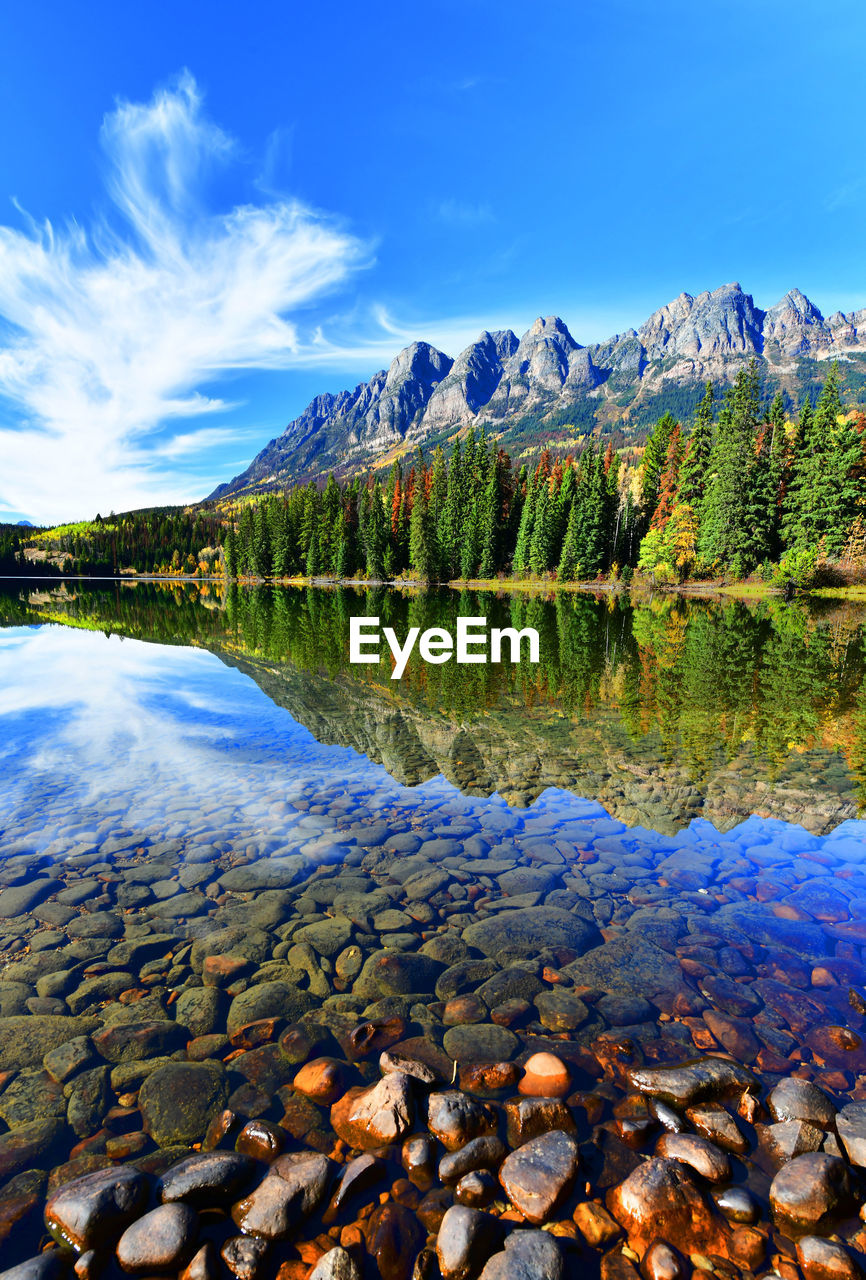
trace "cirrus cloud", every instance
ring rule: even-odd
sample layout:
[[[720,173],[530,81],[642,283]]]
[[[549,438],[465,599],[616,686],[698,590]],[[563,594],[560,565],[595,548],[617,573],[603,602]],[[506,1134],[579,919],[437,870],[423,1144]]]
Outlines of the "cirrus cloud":
[[[75,221],[60,229],[25,216],[25,229],[0,227],[0,508],[23,510],[42,521],[93,514],[98,507],[121,509],[187,499],[202,482],[183,460],[245,435],[244,428],[212,426],[213,416],[234,407],[203,390],[230,371],[278,369],[303,361],[305,342],[291,313],[312,303],[369,262],[369,248],[330,217],[290,199],[276,198],[214,214],[204,203],[208,177],[238,159],[234,141],[205,116],[196,82],[186,73],[144,105],[121,101],[103,123],[101,141],[107,160],[108,211],[87,229]]]

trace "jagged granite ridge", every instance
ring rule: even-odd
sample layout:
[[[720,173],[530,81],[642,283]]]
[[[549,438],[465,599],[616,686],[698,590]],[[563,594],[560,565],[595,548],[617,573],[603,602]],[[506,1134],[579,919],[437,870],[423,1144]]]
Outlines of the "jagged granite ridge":
[[[390,366],[348,392],[320,395],[260,452],[245,471],[214,491],[212,498],[304,480],[311,477],[381,465],[394,452],[463,431],[471,422],[507,436],[509,426],[530,415],[541,416],[591,402],[608,423],[627,417],[630,408],[671,386],[731,381],[744,362],[754,357],[780,382],[797,371],[800,362],[866,357],[866,308],[845,314],[838,311],[828,318],[797,288],[764,312],[736,282],[693,296],[685,292],[652,314],[638,329],[630,329],[601,343],[580,346],[559,316],[540,317],[520,339],[510,330],[486,332],[454,359],[424,341],[414,342],[398,354]]]

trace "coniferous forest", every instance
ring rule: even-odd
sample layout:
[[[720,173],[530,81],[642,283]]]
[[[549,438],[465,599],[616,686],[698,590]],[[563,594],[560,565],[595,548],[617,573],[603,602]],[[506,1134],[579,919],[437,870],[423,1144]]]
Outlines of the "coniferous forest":
[[[47,557],[45,566],[68,573],[155,573],[261,579],[294,577],[384,580],[406,577],[421,581],[488,580],[505,576],[563,581],[630,577],[636,569],[658,585],[723,574],[739,579],[759,571],[763,579],[809,585],[819,561],[864,567],[866,547],[866,414],[841,405],[837,368],[832,366],[815,406],[808,399],[793,416],[779,392],[770,403],[762,399],[758,366],[751,364],[721,397],[709,383],[690,423],[681,423],[668,412],[656,422],[643,449],[618,451],[590,436],[580,451],[557,457],[546,449],[528,463],[513,459],[481,430],[456,439],[448,457],[440,446],[429,459],[420,452],[394,461],[387,475],[357,475],[341,484],[334,478],[219,506],[137,512],[36,533],[28,542]],[[16,532],[16,549],[4,548],[5,572],[25,572],[25,531]]]

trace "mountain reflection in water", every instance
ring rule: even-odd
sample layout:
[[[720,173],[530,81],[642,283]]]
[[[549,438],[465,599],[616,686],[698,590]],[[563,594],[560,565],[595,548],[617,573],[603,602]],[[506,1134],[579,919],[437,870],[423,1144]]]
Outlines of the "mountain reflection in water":
[[[597,800],[615,819],[670,834],[701,816],[726,831],[753,812],[826,833],[861,812],[866,802],[866,662],[862,609],[800,601],[747,603],[662,595],[646,598],[601,594],[522,595],[443,591],[414,593],[390,589],[240,588],[223,595],[213,584],[113,583],[65,584],[7,583],[0,595],[0,617],[8,625],[56,622],[148,641],[204,647],[249,677],[321,743],[350,747],[385,767],[396,781],[413,786],[441,774],[467,795],[499,795],[512,806],[527,806],[549,787]],[[537,665],[427,665],[413,652],[403,679],[393,682],[387,645],[377,666],[348,664],[349,618],[376,615],[402,637],[411,626],[454,628],[457,615],[485,616],[490,626],[534,627],[539,633],[541,662]]]

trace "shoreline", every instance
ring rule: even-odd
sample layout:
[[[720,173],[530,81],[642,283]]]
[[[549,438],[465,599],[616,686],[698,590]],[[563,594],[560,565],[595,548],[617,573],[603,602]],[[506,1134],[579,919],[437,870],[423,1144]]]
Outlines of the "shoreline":
[[[653,584],[639,580],[626,584],[621,581],[598,581],[594,579],[560,582],[535,579],[454,579],[445,582],[436,582],[420,579],[381,579],[290,576],[277,578],[239,577],[227,581],[223,575],[189,575],[125,573],[114,575],[34,575],[0,575],[2,581],[91,582],[121,582],[208,583],[248,587],[261,586],[314,587],[318,588],[355,587],[425,590],[448,589],[457,591],[468,590],[484,592],[538,594],[571,593],[612,594],[628,593],[676,595],[712,598],[722,596],[747,600],[757,600],[785,597],[784,589],[765,583],[744,581],[730,582],[725,579],[687,580],[678,584]],[[795,595],[811,598],[845,600],[866,606],[866,584],[852,584],[836,587],[796,588]]]

